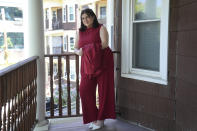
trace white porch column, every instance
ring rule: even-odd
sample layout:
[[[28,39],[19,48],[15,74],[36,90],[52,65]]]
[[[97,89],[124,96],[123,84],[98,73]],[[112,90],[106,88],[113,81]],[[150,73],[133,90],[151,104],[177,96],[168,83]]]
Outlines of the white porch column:
[[[107,18],[106,16],[107,20],[107,28],[109,35],[109,45],[113,50],[113,43],[112,45],[113,42],[113,38],[114,40],[113,36],[113,32],[114,26],[113,28],[114,22],[114,0],[107,0]]]
[[[39,56],[39,60],[37,62],[38,71],[37,72],[37,112],[36,117],[39,123],[37,124],[41,126],[42,126],[48,123],[45,119],[45,71],[44,52],[44,34],[43,7],[43,0],[24,0],[25,4],[24,9],[24,23],[25,31],[24,35],[25,43],[25,53],[26,57],[35,56]]]

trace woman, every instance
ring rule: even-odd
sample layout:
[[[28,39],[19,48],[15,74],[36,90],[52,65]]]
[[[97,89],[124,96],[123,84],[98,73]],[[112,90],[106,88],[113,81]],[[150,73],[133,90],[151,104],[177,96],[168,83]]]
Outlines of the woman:
[[[75,47],[75,53],[82,56],[81,61],[81,72],[80,95],[82,104],[83,118],[84,124],[90,123],[89,128],[95,130],[104,127],[104,120],[110,118],[115,120],[115,115],[114,80],[114,70],[113,55],[111,50],[108,46],[108,33],[106,29],[103,25],[99,24],[95,14],[91,9],[86,9],[81,12],[81,26],[78,34],[77,32]],[[96,103],[96,87],[98,83],[99,103],[99,107],[97,110]]]

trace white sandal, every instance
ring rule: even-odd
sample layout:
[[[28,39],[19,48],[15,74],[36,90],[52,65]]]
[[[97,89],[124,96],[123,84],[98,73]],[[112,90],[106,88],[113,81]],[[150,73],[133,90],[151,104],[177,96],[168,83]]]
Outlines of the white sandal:
[[[91,130],[96,130],[102,128],[104,126],[98,126],[94,124],[93,123],[93,128],[92,126]]]
[[[89,129],[93,128],[93,124],[94,125],[92,121],[89,125]]]
[[[92,126],[91,130],[95,130],[100,129],[103,127],[104,127],[104,121],[101,121],[100,125],[96,125],[92,123],[93,126]]]

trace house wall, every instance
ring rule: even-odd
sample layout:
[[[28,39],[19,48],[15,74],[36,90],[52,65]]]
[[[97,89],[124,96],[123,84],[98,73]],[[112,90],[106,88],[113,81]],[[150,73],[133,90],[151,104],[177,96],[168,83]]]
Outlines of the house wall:
[[[175,72],[176,84],[176,97],[175,95],[176,101],[176,130],[179,131],[196,131],[197,129],[197,124],[196,126],[197,118],[197,67],[197,50],[196,52],[197,46],[197,19],[196,15],[197,9],[197,1],[193,0],[174,0],[171,4],[172,9],[171,14],[172,18],[171,35],[171,47],[170,45],[171,52],[175,52],[170,55],[174,58],[176,65],[174,64],[173,68],[177,71]]]
[[[66,30],[76,30],[77,28],[77,17],[78,19],[77,13],[78,9],[77,11],[78,7],[78,5],[75,5],[75,22],[68,22],[68,17],[67,15],[67,19],[66,23],[63,23],[63,29]],[[68,7],[66,4],[66,11],[68,12]],[[67,14],[68,14],[69,13],[67,13]]]
[[[146,82],[133,79],[125,78],[120,76],[121,69],[120,64],[120,56],[117,57],[115,61],[117,61],[116,78],[118,81],[116,84],[117,95],[116,99],[117,107],[117,111],[119,112],[119,116],[124,119],[149,128],[154,129],[157,131],[197,131],[197,124],[196,126],[197,119],[197,67],[197,43],[197,23],[197,19],[196,15],[197,9],[197,1],[193,0],[170,0],[170,8],[169,31],[168,70],[168,85],[163,85]],[[114,4],[115,13],[114,20],[115,24],[114,29],[114,50],[121,50],[121,13],[121,4],[122,0],[115,0]]]

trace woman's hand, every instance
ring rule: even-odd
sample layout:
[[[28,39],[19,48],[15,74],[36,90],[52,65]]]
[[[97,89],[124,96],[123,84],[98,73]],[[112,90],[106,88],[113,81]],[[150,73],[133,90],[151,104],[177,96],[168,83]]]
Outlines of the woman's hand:
[[[82,56],[83,54],[82,48],[78,49],[75,48],[75,51],[74,51],[77,55]]]

